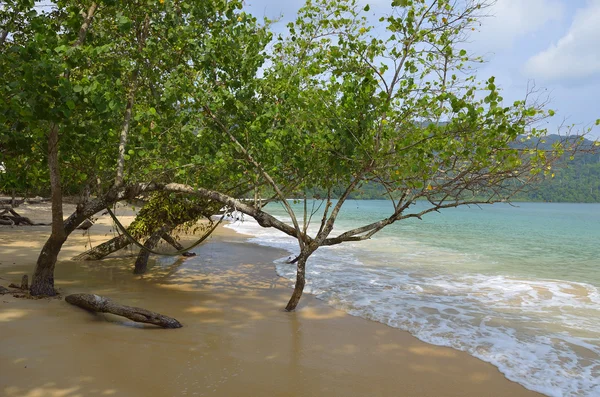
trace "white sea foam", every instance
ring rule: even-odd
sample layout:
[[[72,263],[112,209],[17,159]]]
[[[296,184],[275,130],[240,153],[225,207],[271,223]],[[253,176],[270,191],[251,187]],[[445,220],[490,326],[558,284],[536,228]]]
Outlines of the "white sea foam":
[[[445,270],[435,265],[437,261],[459,263],[479,260],[456,252],[442,251],[405,241],[394,250],[392,238],[384,243],[375,241],[375,245],[383,249],[372,251],[367,244],[337,246],[320,249],[311,257],[307,266],[307,291],[330,304],[351,314],[406,330],[425,342],[450,347],[467,352],[498,367],[507,378],[549,396],[600,396],[600,292],[593,285],[575,282]],[[229,224],[234,230],[254,236],[249,241],[264,245],[286,249],[293,255],[298,250],[295,240],[271,229],[264,229],[251,220]],[[286,263],[286,257],[277,262],[277,270],[280,275],[294,281],[296,267]]]

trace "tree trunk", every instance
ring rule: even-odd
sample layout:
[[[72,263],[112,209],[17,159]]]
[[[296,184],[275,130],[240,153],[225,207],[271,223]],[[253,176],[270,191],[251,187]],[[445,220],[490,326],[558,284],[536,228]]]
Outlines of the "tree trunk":
[[[306,252],[303,250],[297,258],[297,271],[295,287],[291,297],[285,309],[287,311],[294,311],[298,304],[303,293],[303,290],[305,286],[305,269],[308,258],[314,251],[310,252]]]
[[[5,29],[1,31],[0,32],[0,45],[3,45],[5,42],[9,32],[7,31],[9,30]]]
[[[124,175],[125,153],[132,114],[135,98],[135,92],[137,88],[137,71],[135,71],[127,99],[126,110],[125,109],[124,119],[121,130],[120,139],[118,150],[117,167],[117,173],[115,181],[115,185],[118,186],[123,185]]]
[[[54,271],[58,255],[66,238],[56,238],[51,236],[47,241],[43,247],[38,258],[32,280],[31,288],[30,291],[32,296],[53,296],[57,293],[54,288]]]
[[[82,222],[87,218],[92,216],[118,201],[135,197],[140,193],[139,186],[125,189],[113,188],[104,195],[88,203],[71,214],[67,220],[61,223],[63,234],[61,238],[57,238],[53,233],[49,238],[42,249],[37,261],[32,281],[31,294],[35,296],[40,295],[49,295],[48,292],[51,291],[55,294],[54,287],[54,269],[58,255],[63,245],[67,238],[76,228]],[[153,191],[151,188],[146,191]]]
[[[48,163],[50,176],[52,207],[52,229],[50,237],[42,249],[37,261],[32,281],[31,290],[31,295],[36,296],[44,295],[51,296],[57,295],[54,289],[54,270],[58,255],[63,244],[66,240],[66,235],[64,227],[62,201],[62,193],[58,155],[58,143],[59,139],[58,126],[53,124],[50,129],[48,137]]]
[[[102,259],[110,254],[119,250],[126,247],[131,244],[130,240],[128,239],[126,235],[120,235],[74,257],[71,259],[76,260],[98,260]]]
[[[165,225],[155,232],[148,238],[144,244],[145,249],[141,249],[136,260],[134,270],[134,274],[144,274],[147,270],[147,266],[150,253],[148,250],[153,250],[156,246],[164,234],[173,228],[169,225]]]
[[[90,294],[72,294],[65,298],[66,302],[94,312],[109,313],[126,317],[134,321],[139,322],[153,324],[165,328],[181,328],[182,326],[180,322],[173,318],[166,316],[140,308],[121,305],[113,302],[109,299],[98,295]]]

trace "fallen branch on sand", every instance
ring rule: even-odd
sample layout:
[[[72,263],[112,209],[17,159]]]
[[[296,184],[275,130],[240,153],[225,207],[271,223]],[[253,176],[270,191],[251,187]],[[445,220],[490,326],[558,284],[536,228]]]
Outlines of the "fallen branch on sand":
[[[32,225],[30,226],[39,225],[46,226],[49,224],[39,223],[35,223],[28,218],[20,215],[12,208],[4,208],[0,213],[0,225],[18,226],[21,225]]]
[[[27,275],[23,275],[22,279],[21,284],[20,286],[13,283],[10,284],[9,287],[10,288],[20,289],[24,291],[28,291],[29,290],[28,281],[28,277]]]
[[[0,295],[9,294],[15,297],[24,297],[28,296],[29,287],[28,284],[28,275],[23,275],[20,287],[18,284],[10,283],[7,288],[0,285]]]
[[[179,328],[183,326],[176,319],[140,308],[127,306],[118,304],[105,297],[93,294],[72,294],[65,298],[66,302],[93,312],[104,313],[109,313],[125,317],[137,322],[152,324],[165,328]]]

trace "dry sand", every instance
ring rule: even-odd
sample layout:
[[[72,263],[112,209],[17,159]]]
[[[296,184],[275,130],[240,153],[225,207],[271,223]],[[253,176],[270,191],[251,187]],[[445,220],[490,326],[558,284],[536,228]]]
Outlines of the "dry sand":
[[[102,242],[112,235],[108,220],[103,220],[86,235],[77,230],[69,239],[56,270],[56,284],[63,294],[82,292],[102,294],[124,304],[142,307],[175,317],[185,326],[173,331],[138,325],[120,317],[92,314],[68,304],[61,299],[29,300],[0,295],[0,395],[21,397],[58,396],[71,397],[82,396],[538,396],[507,379],[494,367],[462,352],[423,343],[406,332],[346,314],[328,307],[310,295],[305,295],[297,312],[288,314],[282,310],[291,292],[290,283],[276,276],[272,261],[286,253],[242,242],[243,238],[223,228],[197,249],[199,257],[158,262],[143,277],[131,274],[133,258],[114,258],[96,262],[72,262],[69,258],[85,249],[85,244]],[[0,285],[18,281],[23,273],[31,275],[38,252],[49,232],[49,227],[0,227]],[[41,222],[44,214],[41,208],[27,210],[18,211]]]

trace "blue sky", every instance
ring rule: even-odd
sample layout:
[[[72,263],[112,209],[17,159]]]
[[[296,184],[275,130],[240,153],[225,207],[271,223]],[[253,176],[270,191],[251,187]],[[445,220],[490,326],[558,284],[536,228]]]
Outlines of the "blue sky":
[[[493,75],[503,90],[503,96],[509,103],[524,96],[528,85],[534,82],[538,89],[546,89],[551,101],[549,107],[557,111],[556,116],[547,125],[550,133],[555,133],[564,119],[567,124],[576,124],[579,129],[593,125],[596,119],[600,118],[600,0],[497,0],[488,13],[492,15],[482,20],[480,29],[472,34],[467,49],[484,57],[487,62],[479,68],[478,75],[481,80]],[[304,0],[246,0],[246,9],[259,17],[265,16],[271,18],[282,16],[281,20],[274,28],[278,31],[285,31],[285,24],[296,17],[297,10],[303,5]],[[360,3],[370,4],[372,13],[380,15],[389,13],[391,0],[360,0]],[[596,127],[592,133],[592,137],[600,138],[600,127]]]

